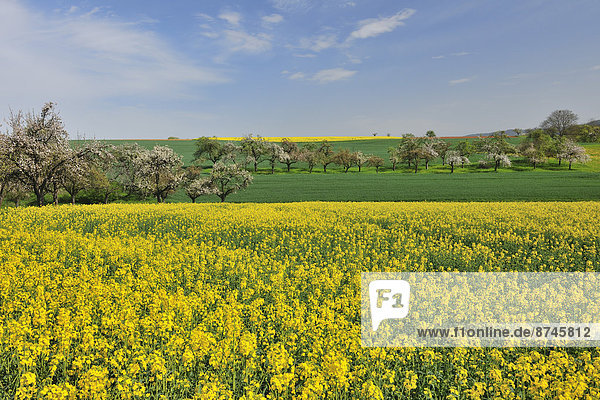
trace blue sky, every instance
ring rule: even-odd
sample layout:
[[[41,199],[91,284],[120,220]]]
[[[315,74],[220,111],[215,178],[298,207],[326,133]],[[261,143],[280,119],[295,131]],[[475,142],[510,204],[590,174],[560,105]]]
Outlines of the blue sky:
[[[0,0],[0,116],[7,118],[10,109],[39,110],[44,101],[55,101],[72,137],[121,138],[147,138],[260,135],[265,136],[366,135],[373,132],[422,135],[430,129],[443,136],[537,126],[552,110],[568,108],[578,113],[581,122],[600,118],[600,32],[598,28],[600,0],[517,0],[393,1],[373,0],[155,1]]]

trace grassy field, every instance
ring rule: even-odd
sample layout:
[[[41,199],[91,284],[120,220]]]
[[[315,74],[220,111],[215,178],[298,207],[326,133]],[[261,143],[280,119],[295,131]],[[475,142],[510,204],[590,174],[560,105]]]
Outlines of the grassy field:
[[[339,166],[329,165],[326,175],[318,165],[310,175],[302,163],[295,164],[289,173],[285,171],[285,166],[281,164],[276,167],[275,174],[271,175],[267,163],[260,164],[258,173],[254,174],[254,183],[246,190],[228,197],[228,202],[282,202],[305,201],[528,201],[559,201],[600,200],[600,144],[583,144],[593,160],[586,165],[574,164],[571,172],[564,163],[560,168],[554,158],[535,170],[525,160],[515,157],[511,168],[501,168],[497,173],[491,168],[479,168],[477,162],[482,155],[471,155],[472,164],[463,168],[457,167],[451,176],[449,166],[442,166],[438,158],[431,163],[428,171],[421,165],[418,174],[403,164],[394,172],[388,162],[387,148],[398,145],[400,138],[367,138],[363,140],[332,141],[335,150],[346,149],[377,155],[385,159],[387,164],[377,174],[374,168],[364,168],[359,174],[354,166],[349,173],[343,173]],[[136,142],[145,147],[151,148],[156,145],[168,145],[184,157],[184,161],[188,166],[193,160],[194,140],[115,140],[107,142],[114,145]],[[167,202],[190,202],[182,189],[167,198]],[[218,202],[216,195],[197,199],[200,202]],[[453,144],[464,138],[446,139]],[[509,138],[513,144],[517,144],[520,138]],[[205,162],[206,174],[211,164]]]
[[[256,175],[253,184],[246,190],[227,197],[227,202],[282,202],[305,201],[557,201],[600,200],[600,174],[573,171],[557,172],[536,171],[516,173],[433,174],[373,173],[332,173]],[[186,202],[190,201],[182,190],[167,198],[167,202]],[[217,196],[199,197],[198,202],[218,202]]]

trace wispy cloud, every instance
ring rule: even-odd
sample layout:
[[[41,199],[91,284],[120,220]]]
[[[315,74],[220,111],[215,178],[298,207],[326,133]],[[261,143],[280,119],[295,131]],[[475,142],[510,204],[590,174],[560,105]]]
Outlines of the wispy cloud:
[[[341,80],[347,79],[355,75],[357,71],[348,70],[341,68],[335,68],[331,69],[324,69],[317,72],[311,75],[301,72],[297,72],[292,74],[288,71],[282,71],[282,75],[287,75],[287,78],[291,80],[304,80],[313,81],[324,84]]]
[[[359,22],[359,28],[352,32],[348,38],[348,40],[360,39],[364,39],[381,35],[382,34],[394,31],[398,27],[404,25],[403,21],[411,17],[417,10],[412,9],[405,9],[389,17],[375,18],[367,19]]]
[[[433,56],[432,59],[443,59],[449,57],[459,57],[466,56],[471,54],[470,52],[462,51],[463,52],[458,52],[452,53],[448,55],[441,55]]]
[[[271,24],[277,24],[283,22],[284,19],[282,15],[278,14],[270,14],[272,15],[267,15],[262,17],[261,20],[264,22],[262,23]]]
[[[303,12],[307,11],[314,6],[313,2],[309,0],[271,0],[271,4],[277,9],[281,11],[288,12]]]
[[[310,50],[315,52],[319,52],[337,45],[337,36],[334,34],[323,34],[314,37],[306,38],[302,38],[297,46],[289,46],[292,47],[306,50]]]
[[[207,14],[197,14],[197,16],[209,22],[198,26],[203,30],[200,35],[213,40],[221,47],[221,53],[214,57],[215,62],[221,63],[231,55],[235,53],[258,54],[268,51],[272,48],[272,41],[273,37],[269,34],[262,32],[253,33],[246,30],[242,23],[243,19],[242,14],[232,11],[222,11],[217,18],[225,22],[218,23],[218,20]],[[270,21],[271,24],[282,21],[284,18],[277,14],[263,17],[261,22]]]
[[[355,75],[357,71],[348,70],[341,68],[335,68],[333,69],[326,69],[319,71],[313,75],[310,79],[317,82],[322,83],[327,83],[347,79]]]
[[[298,73],[291,74],[289,77],[289,79],[294,80],[304,79],[306,76],[305,74],[301,72],[296,72]]]
[[[224,42],[229,52],[241,52],[251,54],[258,54],[270,50],[272,46],[271,42],[272,38],[270,35],[262,33],[256,34],[251,34],[241,30],[225,30],[223,33]]]
[[[231,25],[235,26],[239,26],[242,19],[242,15],[240,13],[231,11],[226,11],[218,15],[219,18],[224,20],[228,22]]]
[[[16,1],[3,2],[0,20],[0,62],[3,66],[3,91],[6,95],[20,97],[23,92],[32,97],[60,94],[70,98],[95,98],[159,94],[178,97],[188,92],[189,85],[225,82],[226,78],[216,71],[198,65],[176,51],[156,33],[133,21],[123,21],[103,16],[102,12],[88,12],[69,9],[69,14],[46,15],[30,10]],[[43,75],[39,69],[43,65]]]
[[[596,71],[600,70],[600,65],[596,65],[592,67],[591,68],[592,71]]]
[[[317,55],[313,53],[306,53],[302,54],[293,54],[294,57],[303,58],[313,58],[317,57]]]
[[[214,18],[211,16],[207,14],[203,13],[197,13],[196,12],[195,17],[206,20],[211,22],[214,21]]]
[[[449,85],[453,86],[465,83],[472,81],[472,78],[460,78],[462,79],[451,80],[449,81]]]

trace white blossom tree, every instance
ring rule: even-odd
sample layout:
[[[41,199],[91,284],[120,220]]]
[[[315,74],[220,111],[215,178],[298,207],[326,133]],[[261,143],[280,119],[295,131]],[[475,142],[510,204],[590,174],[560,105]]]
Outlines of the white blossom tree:
[[[436,143],[431,140],[427,140],[423,142],[422,141],[421,150],[421,156],[425,161],[425,167],[427,171],[429,164],[429,162],[432,160],[438,157],[438,153],[435,148],[435,144]]]
[[[192,203],[195,203],[197,198],[204,195],[217,194],[216,189],[210,177],[202,178],[196,179],[191,182],[186,186],[185,191],[187,196],[191,199]]]
[[[213,167],[210,178],[210,185],[214,193],[220,198],[221,202],[224,202],[227,196],[245,188],[251,184],[253,177],[250,173],[236,164],[225,164],[218,161]]]
[[[491,136],[479,138],[476,144],[477,150],[485,155],[484,163],[489,162],[493,163],[495,172],[501,166],[510,166],[511,162],[508,155],[515,151],[514,147],[507,142],[504,132],[499,132]]]
[[[274,172],[275,166],[278,161],[282,162],[289,156],[280,145],[270,142],[266,142],[265,145],[264,158],[268,161],[271,168],[271,174],[275,173]]]
[[[290,172],[291,165],[299,161],[299,149],[297,143],[293,142],[286,138],[282,140],[281,146],[286,154],[280,161],[287,165],[287,172]]]
[[[172,148],[165,146],[156,146],[151,150],[145,150],[136,161],[138,174],[138,181],[142,189],[156,197],[158,203],[162,203],[170,193],[174,192],[183,181],[184,174],[182,157],[174,152]]]
[[[560,158],[565,160],[569,162],[569,170],[572,170],[572,162],[585,163],[590,162],[590,157],[586,153],[585,149],[583,147],[576,144],[572,141],[567,139],[562,142],[559,149],[560,155],[559,153]]]
[[[254,166],[254,172],[258,171],[257,170],[258,164],[265,160],[265,156],[267,152],[267,141],[258,134],[255,138],[251,133],[242,139],[240,146],[241,146],[241,150],[248,158]]]
[[[454,150],[448,150],[446,156],[446,163],[451,166],[451,174],[452,172],[453,174],[455,165],[461,164],[462,165],[466,164],[470,164],[470,160],[465,156],[461,155],[460,151]]]
[[[354,153],[355,157],[355,162],[358,168],[358,172],[361,172],[362,166],[363,166],[368,163],[369,158],[370,156],[363,153],[359,151],[358,151]]]
[[[72,149],[69,144],[68,135],[64,127],[63,121],[55,110],[55,103],[49,102],[43,106],[40,114],[18,112],[10,114],[10,132],[0,138],[0,152],[6,156],[5,160],[15,172],[18,179],[33,191],[37,199],[38,206],[42,206],[44,202],[44,197],[51,189],[55,189],[62,180],[62,176],[72,160],[85,157],[100,150],[99,145],[93,141],[77,149]]]

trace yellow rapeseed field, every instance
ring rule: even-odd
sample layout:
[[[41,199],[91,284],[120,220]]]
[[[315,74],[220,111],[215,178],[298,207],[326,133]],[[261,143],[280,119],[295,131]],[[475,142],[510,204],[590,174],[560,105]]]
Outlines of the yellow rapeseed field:
[[[235,399],[354,399],[412,398],[419,399],[600,399],[600,353],[597,349],[397,348],[362,348],[360,344],[360,272],[365,271],[600,271],[600,203],[311,203],[287,204],[205,204],[71,206],[0,210],[0,398],[32,399]]]

